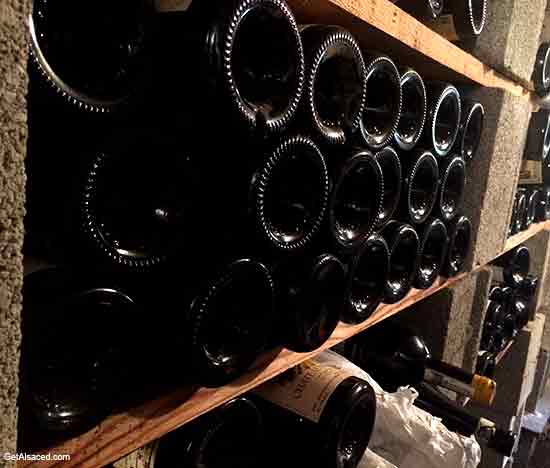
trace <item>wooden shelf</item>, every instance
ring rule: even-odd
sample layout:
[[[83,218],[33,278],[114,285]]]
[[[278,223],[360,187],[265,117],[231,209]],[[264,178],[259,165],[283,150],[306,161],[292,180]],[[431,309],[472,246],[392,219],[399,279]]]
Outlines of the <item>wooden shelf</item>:
[[[496,364],[498,366],[508,353],[511,349],[514,343],[514,340],[510,340],[504,348],[499,352],[495,358]]]
[[[300,23],[319,23],[338,24],[350,30],[366,50],[380,50],[388,54],[402,65],[415,67],[425,78],[447,79],[454,82],[474,82],[487,87],[501,88],[515,95],[530,98],[531,94],[529,90],[498,73],[468,53],[453,44],[387,0],[287,0]]]
[[[462,273],[456,277],[445,280],[439,278],[433,286],[426,290],[412,290],[405,299],[395,305],[381,305],[369,320],[359,325],[340,324],[331,337],[322,347],[310,353],[294,353],[287,350],[279,350],[266,354],[259,358],[251,370],[232,384],[217,389],[195,388],[197,389],[183,388],[158,399],[146,403],[132,410],[113,415],[87,433],[45,451],[49,453],[71,454],[71,460],[62,462],[19,462],[18,467],[68,467],[97,468],[112,462],[224,403],[233,398],[248,391],[292,367],[349,338],[371,326],[401,311],[444,288],[450,287],[470,273]],[[550,221],[534,225],[528,230],[510,238],[504,250],[509,250],[545,229],[550,230]]]

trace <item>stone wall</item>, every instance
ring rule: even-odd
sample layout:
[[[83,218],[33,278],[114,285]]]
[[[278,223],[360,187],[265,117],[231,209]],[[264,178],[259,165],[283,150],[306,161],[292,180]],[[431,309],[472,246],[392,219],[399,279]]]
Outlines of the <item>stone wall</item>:
[[[26,121],[26,103],[27,81],[26,67],[27,57],[26,21],[30,6],[30,0],[1,0],[0,5],[0,454],[7,452],[15,452],[16,440],[19,350],[20,346],[20,321],[22,274],[22,253],[25,188],[24,159],[26,151],[27,128]],[[6,466],[3,461],[0,461],[0,466]]]

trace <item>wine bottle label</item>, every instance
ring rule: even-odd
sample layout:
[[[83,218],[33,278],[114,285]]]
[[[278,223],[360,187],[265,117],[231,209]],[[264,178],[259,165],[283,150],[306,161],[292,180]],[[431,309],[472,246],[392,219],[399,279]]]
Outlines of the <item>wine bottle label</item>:
[[[440,386],[464,396],[470,397],[474,397],[474,389],[471,385],[449,377],[432,369],[426,369],[424,375],[424,380],[429,383]]]
[[[429,20],[423,21],[428,27],[447,39],[448,40],[454,42],[458,41],[460,39],[458,35],[454,20],[454,16],[451,14],[445,14],[434,20]]]
[[[158,12],[177,12],[186,11],[192,3],[192,0],[155,0],[155,7]]]
[[[155,468],[156,455],[159,443],[158,440],[152,443],[140,448],[120,459],[112,464],[114,468]]]
[[[312,359],[301,364],[285,372],[278,377],[252,391],[259,396],[273,403],[297,414],[314,422],[319,422],[322,413],[328,400],[340,383],[354,374],[353,372],[322,364]]]
[[[542,167],[542,162],[534,160],[523,160],[520,170],[520,175],[519,184],[543,184]]]

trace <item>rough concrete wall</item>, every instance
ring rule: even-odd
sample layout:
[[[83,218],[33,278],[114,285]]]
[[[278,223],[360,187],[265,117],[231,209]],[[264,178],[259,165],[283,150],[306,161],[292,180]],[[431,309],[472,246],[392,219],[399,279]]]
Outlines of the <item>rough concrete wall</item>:
[[[16,438],[19,350],[20,344],[20,322],[22,271],[22,250],[25,185],[24,162],[27,132],[26,119],[26,101],[27,83],[26,64],[27,58],[25,21],[29,11],[30,0],[0,0],[0,7],[0,454],[7,452],[15,452]]]

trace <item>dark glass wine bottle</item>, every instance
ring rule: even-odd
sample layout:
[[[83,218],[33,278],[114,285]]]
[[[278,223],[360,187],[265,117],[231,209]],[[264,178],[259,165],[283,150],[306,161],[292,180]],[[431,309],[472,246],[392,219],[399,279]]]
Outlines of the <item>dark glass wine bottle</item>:
[[[253,390],[253,393],[265,401],[263,408],[266,424],[276,429],[273,434],[274,440],[281,440],[281,447],[285,447],[283,459],[287,459],[287,454],[292,453],[293,466],[315,466],[321,468],[356,468],[367,447],[373,429],[376,413],[376,398],[372,387],[365,381],[344,370],[328,366],[318,359],[314,358],[289,370],[280,376]]]
[[[468,218],[464,216],[457,216],[447,225],[449,240],[448,254],[442,270],[442,275],[449,277],[455,276],[463,270],[466,259],[470,253],[472,238],[472,227]]]
[[[516,192],[512,216],[512,221],[511,234],[516,234],[520,232],[524,229],[525,214],[527,205],[527,199],[526,195],[525,190],[519,188]]]
[[[445,222],[452,220],[457,214],[461,208],[466,182],[466,168],[464,160],[459,156],[449,156],[439,162],[439,172],[440,176],[439,183],[439,191],[436,206],[438,214]]]
[[[447,83],[435,82],[426,83],[428,103],[428,111],[426,124],[421,142],[427,147],[433,150],[436,156],[446,156],[450,152],[454,145],[458,134],[461,118],[461,108],[460,95],[458,91],[454,86]]]
[[[384,298],[385,289],[390,267],[390,254],[388,246],[384,239],[377,235],[373,235],[362,244],[353,255],[349,264],[348,281],[348,292],[347,299],[341,319],[349,323],[360,323],[369,318]]]
[[[266,349],[270,341],[273,327],[275,323],[275,288],[271,273],[262,263],[246,258],[241,258],[228,264],[211,274],[193,288],[188,285],[184,294],[188,299],[182,298],[176,284],[171,286],[171,296],[166,299],[173,309],[176,304],[190,304],[182,333],[187,329],[187,335],[179,337],[184,346],[188,350],[186,356],[190,363],[195,380],[204,386],[213,387],[221,386],[233,380],[247,370],[259,354]],[[177,278],[169,278],[167,282],[178,283]]]
[[[180,257],[193,242],[191,234],[197,231],[190,228],[200,206],[199,190],[202,180],[197,167],[192,161],[192,154],[170,135],[160,131],[137,128],[119,130],[114,137],[95,145],[82,141],[84,149],[64,147],[58,158],[45,158],[36,145],[29,161],[29,173],[33,180],[29,192],[26,250],[36,256],[46,257],[50,262],[76,264],[80,261],[90,259],[101,269],[117,269],[121,271],[142,271],[155,267],[162,267]]]
[[[495,372],[497,364],[495,355],[489,351],[482,350],[478,352],[478,356],[476,366],[476,374],[482,375],[489,378],[494,379]]]
[[[536,220],[538,207],[540,203],[540,195],[541,197],[540,191],[536,189],[528,190],[527,198],[527,202],[525,224],[525,228],[528,229]]]
[[[550,43],[548,42],[541,43],[537,52],[532,78],[536,93],[541,97],[545,97],[548,93],[550,89]]]
[[[136,347],[130,340],[139,340],[139,335],[133,332],[133,325],[142,321],[141,304],[134,296],[119,285],[119,280],[105,275],[101,278],[91,275],[92,267],[87,272],[59,267],[48,267],[28,273],[25,277],[23,294],[20,402],[20,423],[25,427],[69,435],[87,430],[108,415],[123,392],[126,379]]]
[[[422,134],[426,120],[427,106],[426,90],[423,79],[417,72],[411,69],[406,69],[401,76],[401,81],[402,103],[401,114],[397,128],[395,132],[395,141],[399,149],[407,151],[411,150],[418,142]]]
[[[482,104],[478,102],[467,99],[462,99],[462,118],[460,126],[459,134],[456,141],[455,146],[457,153],[467,162],[474,159],[478,150],[483,133],[485,112]]]
[[[86,9],[86,14],[82,14],[73,8],[51,0],[34,0],[32,14],[29,19],[31,46],[31,61],[34,67],[60,97],[84,110],[101,113],[112,112],[135,101],[148,85],[152,74],[152,60],[154,36],[153,1],[147,0],[109,2],[103,1],[92,2]]]
[[[401,81],[399,72],[394,62],[387,56],[369,52],[363,51],[365,61],[367,82],[365,106],[360,124],[360,129],[358,137],[359,146],[367,146],[372,149],[377,150],[387,145],[393,139],[400,118],[402,102]]]
[[[275,284],[277,289],[277,304],[279,325],[277,334],[279,343],[295,352],[307,352],[312,351],[322,345],[330,336],[336,327],[343,311],[347,288],[347,279],[346,270],[341,261],[331,255],[323,254],[312,258],[308,256],[296,258],[292,258],[275,268],[274,273]]]
[[[329,176],[324,157],[311,139],[301,136],[287,135],[278,144],[266,143],[255,145],[237,145],[236,150],[241,152],[241,158],[226,158],[213,164],[207,159],[202,160],[201,173],[207,174],[200,188],[199,206],[204,207],[197,215],[195,225],[200,226],[197,244],[202,246],[204,256],[214,261],[231,253],[244,251],[267,261],[278,260],[281,255],[288,255],[305,249],[313,243],[320,232],[327,212],[329,189]],[[365,198],[376,192],[374,187],[362,200],[366,203],[376,203]],[[347,190],[348,180],[342,182],[344,195],[351,196]],[[347,216],[350,212],[342,208]],[[357,172],[362,173],[358,167]]]
[[[309,25],[301,27],[301,34],[304,50],[306,70],[305,87],[302,100],[302,118],[318,137],[330,143],[345,143],[349,137],[359,126],[365,103],[367,76],[362,53],[353,35],[343,28],[336,26]]]
[[[159,41],[163,47],[158,50],[159,74],[162,79],[162,89],[166,89],[167,96],[163,101],[163,112],[167,112],[167,106],[175,114],[190,111],[188,118],[197,123],[197,129],[200,133],[205,122],[215,123],[221,135],[231,135],[236,129],[262,136],[279,133],[286,129],[295,115],[302,95],[304,80],[304,55],[298,26],[290,9],[284,0],[231,0],[206,4],[193,1],[184,13],[164,13],[159,20]],[[191,73],[188,67],[181,67],[179,58],[183,53],[186,63],[193,64]]]
[[[353,152],[343,164],[333,166],[332,191],[329,202],[328,213],[328,225],[331,238],[338,248],[344,250],[351,250],[362,244],[371,234],[379,218],[379,214],[382,206],[384,185],[381,166],[369,151],[360,150]]]
[[[443,10],[440,16],[436,19],[427,22],[427,25],[446,38],[450,41],[457,42],[464,47],[468,48],[474,46],[477,38],[482,32],[485,26],[487,19],[487,4],[488,0],[453,0],[443,2]]]
[[[174,431],[167,434],[153,443],[149,455],[149,461],[146,468],[170,468],[177,466],[188,468],[194,467],[223,468],[229,467],[250,468],[255,468],[261,465],[267,445],[265,440],[266,432],[263,414],[251,398],[240,397],[232,400]]]
[[[403,173],[403,183],[397,217],[413,224],[421,224],[429,217],[436,203],[439,183],[439,169],[437,159],[428,151],[419,150],[419,151],[407,155],[401,158]]]
[[[409,330],[387,322],[383,322],[367,330],[355,338],[352,354],[352,359],[361,367],[368,370],[370,375],[387,391],[396,391],[399,387],[407,385],[415,386],[424,382],[451,390],[457,394],[467,396],[480,403],[489,404],[493,401],[496,390],[496,385],[494,381],[433,358],[425,342]]]
[[[425,224],[420,229],[420,238],[419,261],[413,283],[414,287],[421,289],[427,289],[432,285],[438,276],[446,256],[449,241],[446,227],[442,221],[436,218],[432,218],[427,220]]]
[[[550,152],[550,111],[542,109],[537,112],[531,114],[531,115],[524,153],[524,159],[535,161],[540,161],[543,163],[547,160]]]
[[[390,254],[390,265],[388,277],[386,282],[383,302],[390,304],[396,303],[405,297],[408,292],[410,291],[418,263],[420,241],[417,233],[413,227],[409,225],[395,221],[390,221],[381,232],[388,245]]]
[[[397,4],[401,9],[421,20],[438,18],[443,10],[444,0],[420,0],[416,1],[402,0],[391,0],[392,2]]]
[[[400,160],[395,150],[388,146],[383,149],[374,155],[381,168],[383,177],[383,196],[382,207],[379,213],[376,225],[378,229],[382,228],[392,217],[399,203],[402,185],[402,169]]]
[[[503,282],[507,285],[513,288],[517,288],[526,277],[528,275],[530,267],[530,256],[529,249],[525,246],[522,245],[509,251],[502,255],[492,262],[493,270],[493,281],[498,282]]]
[[[511,456],[514,447],[516,443],[516,438],[512,432],[500,428],[493,422],[482,417],[472,415],[464,408],[459,406],[445,395],[427,385],[421,385],[419,398],[415,400],[415,406],[420,408],[441,419],[444,425],[451,431],[456,432],[466,437],[475,435],[477,439],[484,440],[488,447],[506,456]]]
[[[539,203],[537,207],[536,217],[536,221],[540,222],[550,220],[550,186],[543,186],[539,189],[540,193]]]

